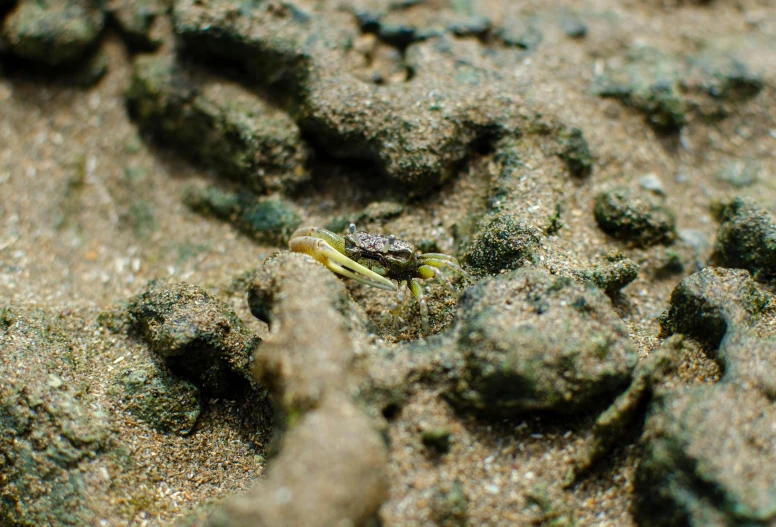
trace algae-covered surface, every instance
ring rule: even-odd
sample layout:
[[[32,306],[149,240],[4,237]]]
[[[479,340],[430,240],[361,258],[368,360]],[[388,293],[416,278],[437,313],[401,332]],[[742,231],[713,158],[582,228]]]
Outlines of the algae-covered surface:
[[[776,296],[776,1],[604,0],[525,2],[502,0],[147,0],[0,0],[0,526],[493,525],[598,526],[762,526],[776,524]],[[410,292],[381,290],[335,275],[307,255],[288,252],[288,240],[299,226],[319,226],[344,235],[353,221],[360,231],[395,236],[422,251],[454,255],[467,273],[422,282],[430,327],[424,332],[418,303]]]

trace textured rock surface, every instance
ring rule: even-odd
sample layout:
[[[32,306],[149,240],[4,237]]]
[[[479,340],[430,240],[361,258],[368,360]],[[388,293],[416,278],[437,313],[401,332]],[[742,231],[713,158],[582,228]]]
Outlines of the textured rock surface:
[[[151,362],[144,368],[126,370],[118,377],[119,395],[127,411],[160,432],[186,435],[192,431],[200,414],[200,390],[190,382],[177,378]]]
[[[769,279],[776,276],[776,221],[773,216],[752,200],[736,198],[723,206],[720,215],[721,224],[717,233],[712,260],[720,266],[747,269],[757,279]]]
[[[66,380],[73,375],[70,344],[62,333],[49,325],[43,312],[32,309],[3,307],[0,311],[0,373],[5,381],[0,384],[0,451],[3,461],[0,465],[0,523],[11,526],[48,525],[74,526],[93,524],[118,512],[109,510],[104,499],[111,496],[111,475],[129,460],[114,434],[108,413],[88,394],[82,392]]]
[[[541,269],[522,269],[486,280],[468,290],[461,301],[458,346],[466,364],[460,379],[447,395],[455,404],[482,412],[513,414],[530,410],[543,410],[561,412],[577,412],[589,409],[628,384],[637,358],[626,328],[614,313],[607,297],[597,289],[578,285],[565,278],[555,277]]]
[[[203,189],[191,189],[183,200],[193,211],[231,223],[242,232],[258,241],[280,245],[286,245],[291,234],[300,224],[302,220],[294,205],[280,196],[259,197],[249,192],[234,193],[222,191],[214,187]]]
[[[495,274],[503,270],[515,269],[532,262],[535,253],[541,243],[541,234],[538,230],[518,221],[515,217],[508,214],[499,214],[486,224],[475,236],[473,241],[466,254],[466,261],[474,268],[491,274]]]
[[[199,287],[183,283],[166,283],[162,281],[153,281],[145,290],[131,301],[128,309],[131,325],[176,374],[193,382],[196,386],[212,395],[223,395],[236,390],[254,381],[251,371],[251,358],[260,339],[248,331],[234,313]]]
[[[142,129],[148,131],[161,143],[170,145],[185,156],[195,161],[204,163],[222,176],[240,182],[256,191],[279,190],[293,190],[310,178],[305,166],[311,154],[309,148],[300,136],[300,130],[286,113],[270,105],[255,94],[237,84],[212,77],[200,70],[186,68],[170,56],[138,56],[134,64],[132,81],[127,92],[128,105],[132,114]]]
[[[105,15],[98,2],[71,0],[48,0],[44,2],[31,0],[20,2],[5,21],[0,34],[0,39],[11,53],[21,58],[51,66],[60,66],[80,60],[95,43],[103,28]]]
[[[776,484],[772,476],[776,468],[776,444],[773,433],[776,422],[776,409],[771,402],[754,390],[741,390],[728,385],[723,387],[700,387],[662,399],[651,411],[647,424],[647,432],[650,438],[635,483],[637,496],[634,509],[640,525],[650,526],[667,525],[715,526],[734,525],[768,525],[776,519]]]
[[[672,212],[656,202],[652,196],[646,193],[637,193],[624,188],[618,188],[598,195],[595,201],[594,212],[595,218],[600,228],[605,232],[610,235],[638,246],[647,246],[660,243],[671,243],[676,237],[675,219]]]

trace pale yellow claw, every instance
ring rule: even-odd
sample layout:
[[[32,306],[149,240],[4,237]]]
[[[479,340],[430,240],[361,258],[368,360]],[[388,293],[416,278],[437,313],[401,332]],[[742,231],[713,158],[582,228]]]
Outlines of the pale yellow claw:
[[[393,282],[356,262],[336,250],[323,239],[310,236],[301,235],[291,239],[289,243],[290,251],[306,253],[324,265],[333,272],[353,279],[370,286],[391,291],[397,291],[397,286]]]

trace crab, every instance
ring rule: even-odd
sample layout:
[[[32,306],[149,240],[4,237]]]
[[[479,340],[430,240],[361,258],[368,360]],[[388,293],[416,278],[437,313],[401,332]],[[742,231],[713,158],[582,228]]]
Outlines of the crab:
[[[420,281],[437,278],[449,287],[449,281],[441,269],[447,267],[471,283],[471,278],[464,270],[454,256],[438,253],[420,253],[412,243],[397,238],[393,235],[386,236],[357,230],[355,224],[351,223],[347,234],[342,236],[319,227],[303,227],[296,230],[289,239],[289,249],[295,252],[306,253],[335,273],[376,288],[396,292],[399,302],[403,301],[404,292],[408,286],[419,306],[423,333],[428,333],[429,321],[428,307]]]

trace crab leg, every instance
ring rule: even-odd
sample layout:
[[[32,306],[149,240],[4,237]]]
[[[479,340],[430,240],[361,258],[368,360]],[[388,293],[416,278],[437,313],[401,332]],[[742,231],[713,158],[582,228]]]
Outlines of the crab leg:
[[[362,283],[385,290],[396,291],[397,287],[393,282],[343,255],[323,239],[312,236],[302,235],[291,239],[288,246],[292,251],[306,253],[335,273],[354,279]]]
[[[422,331],[427,334],[428,331],[429,319],[428,306],[423,292],[421,283],[416,279],[414,278],[410,280],[410,289],[417,301],[419,305],[421,319]]]
[[[474,282],[472,278],[460,265],[456,259],[447,255],[443,255],[432,253],[424,253],[418,258],[423,265],[438,268],[443,268],[448,267],[470,282]]]

